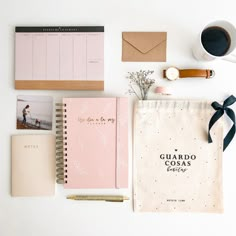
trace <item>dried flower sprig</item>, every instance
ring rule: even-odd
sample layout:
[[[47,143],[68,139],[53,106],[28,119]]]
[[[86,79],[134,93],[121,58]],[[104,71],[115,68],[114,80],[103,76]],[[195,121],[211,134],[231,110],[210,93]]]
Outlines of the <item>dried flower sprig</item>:
[[[155,71],[149,71],[151,70],[145,71],[141,70],[138,72],[128,72],[129,76],[128,74],[127,79],[129,79],[129,85],[130,89],[128,91],[129,94],[134,94],[141,100],[147,100],[148,91],[155,82],[155,80],[153,79],[147,78]]]

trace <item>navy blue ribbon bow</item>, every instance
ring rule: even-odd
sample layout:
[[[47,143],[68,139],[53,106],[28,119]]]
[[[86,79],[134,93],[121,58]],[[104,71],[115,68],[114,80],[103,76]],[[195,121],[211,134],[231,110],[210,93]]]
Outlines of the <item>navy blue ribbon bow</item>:
[[[227,134],[224,139],[223,150],[224,151],[230,143],[232,140],[235,134],[236,130],[235,120],[235,116],[234,112],[231,108],[227,107],[229,106],[236,102],[236,98],[232,95],[226,99],[222,105],[217,102],[213,102],[211,105],[216,111],[212,117],[209,123],[208,139],[208,143],[212,143],[212,139],[210,133],[210,131],[212,127],[218,119],[219,119],[224,115],[224,111],[232,121],[233,123],[233,125]]]

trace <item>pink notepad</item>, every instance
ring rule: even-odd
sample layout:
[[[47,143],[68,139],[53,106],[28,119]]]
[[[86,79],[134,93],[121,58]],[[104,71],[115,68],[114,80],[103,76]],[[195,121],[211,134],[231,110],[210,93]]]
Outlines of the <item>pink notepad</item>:
[[[54,26],[52,27],[16,27],[15,31],[15,89],[44,89],[83,90],[103,90],[104,82],[104,26],[82,26],[58,27]]]
[[[64,171],[64,188],[124,188],[128,187],[128,102],[127,98],[63,98],[63,133],[64,139],[63,143]]]

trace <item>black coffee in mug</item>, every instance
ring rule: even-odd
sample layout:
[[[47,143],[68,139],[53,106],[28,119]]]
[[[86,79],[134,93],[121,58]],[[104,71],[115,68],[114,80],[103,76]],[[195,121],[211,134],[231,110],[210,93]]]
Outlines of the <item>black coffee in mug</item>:
[[[224,56],[227,52],[230,47],[231,41],[230,37],[227,31],[220,27],[216,26],[211,26],[213,27],[209,27],[204,30],[203,31],[201,35],[201,41],[203,46],[208,53],[215,56]]]

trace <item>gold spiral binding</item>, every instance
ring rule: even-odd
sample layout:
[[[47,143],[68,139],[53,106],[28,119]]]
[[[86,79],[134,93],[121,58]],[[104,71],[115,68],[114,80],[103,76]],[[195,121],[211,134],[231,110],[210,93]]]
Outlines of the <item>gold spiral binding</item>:
[[[56,182],[59,184],[63,184],[67,183],[67,143],[66,141],[67,139],[66,134],[67,136],[66,113],[66,106],[65,104],[57,103],[56,106]]]
[[[63,141],[64,141],[63,145],[64,149],[63,147],[64,161],[64,182],[66,185],[67,181],[67,116],[66,112],[67,112],[66,108],[66,104],[63,104],[63,126],[64,124],[63,129],[63,138],[64,136]]]

